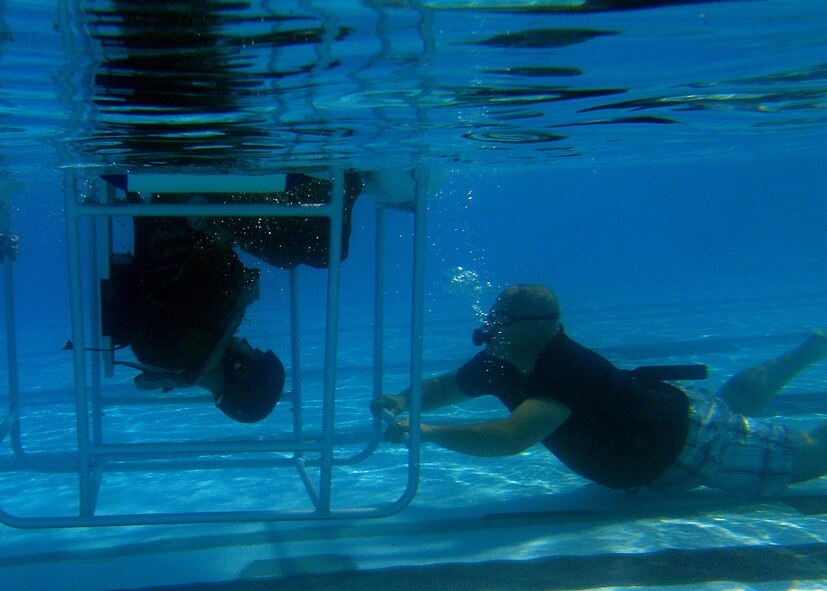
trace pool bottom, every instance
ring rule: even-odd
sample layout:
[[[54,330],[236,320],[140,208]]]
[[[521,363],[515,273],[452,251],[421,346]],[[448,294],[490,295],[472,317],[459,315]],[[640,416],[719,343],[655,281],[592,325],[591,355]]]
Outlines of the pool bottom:
[[[329,590],[432,589],[521,590],[690,587],[694,589],[817,589],[827,582],[827,489],[817,481],[781,500],[750,502],[702,489],[672,498],[645,492],[632,495],[591,486],[570,494],[518,498],[466,508],[434,507],[416,503],[403,513],[388,519],[332,522],[59,530],[15,533],[19,545],[5,544],[0,570],[4,588],[10,591],[55,588],[67,590],[221,590],[298,589]]]
[[[527,591],[577,590],[614,588],[618,587],[640,589],[689,586],[695,589],[720,585],[725,589],[743,588],[786,589],[821,588],[827,577],[827,543],[786,547],[776,546],[762,546],[692,550],[666,550],[654,553],[551,557],[526,561],[500,561],[392,568],[363,571],[354,570],[332,573],[295,575],[286,578],[193,585],[144,588],[145,591],[171,591],[177,589],[212,591],[261,591],[275,589],[282,591],[332,590],[341,591],[356,591],[393,589],[399,591],[420,591],[424,589],[457,589]],[[813,585],[797,586],[802,581]],[[764,584],[756,588],[751,584]]]

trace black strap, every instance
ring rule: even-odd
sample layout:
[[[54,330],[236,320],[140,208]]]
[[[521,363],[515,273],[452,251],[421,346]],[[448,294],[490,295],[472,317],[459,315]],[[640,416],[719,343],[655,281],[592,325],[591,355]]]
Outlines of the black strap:
[[[633,378],[643,381],[671,381],[694,380],[702,380],[708,378],[708,366],[704,364],[686,364],[684,365],[669,365],[647,366],[640,366],[632,370],[622,370],[628,372]]]

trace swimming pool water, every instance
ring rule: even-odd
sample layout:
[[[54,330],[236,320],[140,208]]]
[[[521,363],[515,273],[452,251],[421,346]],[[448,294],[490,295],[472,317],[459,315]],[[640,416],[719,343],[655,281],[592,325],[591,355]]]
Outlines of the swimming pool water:
[[[86,588],[129,588],[129,581],[121,578],[117,586],[89,586],[89,572],[101,572],[101,582],[114,577],[107,565],[174,559],[195,570],[159,579],[166,582],[235,579],[238,586],[269,577],[346,568],[382,568],[470,561],[479,565],[580,556],[656,556],[670,549],[688,552],[709,549],[779,547],[795,555],[798,545],[823,544],[824,515],[818,510],[808,515],[778,503],[751,505],[701,492],[675,500],[644,493],[603,492],[569,473],[539,446],[515,458],[473,459],[426,446],[422,455],[422,483],[413,504],[397,519],[297,529],[291,524],[129,528],[106,528],[100,531],[11,532],[2,539],[5,550],[25,564],[46,561],[44,572],[75,570]],[[819,285],[801,285],[785,295],[775,285],[756,290],[755,285],[731,286],[723,293],[708,292],[705,299],[675,298],[674,292],[648,293],[653,310],[609,306],[595,310],[588,301],[570,306],[570,332],[625,367],[644,363],[709,362],[711,388],[748,362],[777,353],[798,342],[802,332],[786,330],[791,319],[777,315],[777,325],[749,332],[755,318],[772,316],[780,309],[795,310],[799,321],[823,316],[823,298],[814,303],[811,293]],[[115,474],[104,477],[100,510],[180,509],[195,506],[211,510],[236,505],[307,508],[301,488],[291,470],[159,473],[139,477]],[[367,462],[336,470],[335,506],[390,501],[404,482],[403,453],[384,445]],[[111,418],[126,439],[152,436],[189,438],[195,425],[200,434],[226,431],[227,423],[207,402],[187,409],[144,408]],[[2,496],[20,511],[53,511],[62,501],[72,506],[74,480],[5,472]],[[811,426],[827,414],[824,368],[816,366],[799,377],[771,408],[788,425]],[[61,406],[49,382],[24,411],[24,425],[42,450],[68,437],[69,420],[60,420]],[[429,319],[427,334],[453,352],[469,350],[467,334],[474,323],[450,321],[467,313],[467,304],[442,294],[434,300],[444,308]],[[367,429],[365,386],[371,377],[363,368],[343,366],[337,418],[345,429]],[[442,420],[474,420],[502,414],[497,405],[480,399],[463,410],[436,414]],[[351,556],[352,565],[318,559],[311,565],[289,556],[326,552],[335,557]],[[651,567],[629,564],[615,572],[607,571],[605,582],[626,578],[644,585],[648,575],[635,578],[629,569]],[[705,307],[708,326],[704,338],[698,338],[692,306]],[[426,369],[437,370],[462,358],[442,357],[439,351],[427,356]],[[343,355],[358,358],[368,333],[343,345]],[[197,563],[197,552],[228,552],[227,562]],[[261,432],[270,432],[285,422],[286,407],[280,407]],[[754,580],[756,565],[725,571],[743,581]],[[822,481],[800,486],[797,494],[824,495]],[[616,346],[615,341],[637,330],[651,337]],[[452,585],[471,576],[460,569],[447,577]],[[793,572],[777,565],[769,569],[777,578]],[[391,370],[387,377],[389,384],[406,381]],[[8,563],[5,571],[15,577],[22,571]],[[687,581],[686,574],[675,571],[673,582]],[[311,397],[306,416],[312,424],[314,407]],[[584,580],[580,570],[568,579],[571,583]],[[597,298],[601,294],[591,289],[582,298]],[[216,572],[217,564],[225,564],[232,572]],[[135,581],[159,580],[143,573]],[[377,555],[376,543],[386,544]],[[666,329],[664,312],[671,317]]]
[[[651,9],[560,12],[575,2],[446,1],[145,2],[126,0],[0,0],[0,185],[22,246],[15,268],[24,442],[34,454],[74,449],[71,354],[60,350],[70,334],[62,189],[66,173],[77,174],[84,193],[90,193],[99,173],[164,169],[212,173],[345,168],[423,170],[430,172],[424,368],[427,376],[455,367],[475,352],[469,334],[498,291],[510,282],[542,282],[558,292],[568,333],[623,367],[663,363],[709,363],[712,389],[734,372],[794,346],[813,328],[827,325],[824,223],[827,9],[818,1],[671,2]],[[796,487],[789,500],[747,504],[702,490],[676,499],[601,490],[574,476],[538,446],[515,458],[472,459],[425,445],[418,494],[401,515],[377,521],[312,524],[242,524],[34,531],[0,530],[0,585],[3,589],[266,588],[573,589],[593,588],[818,589],[826,584],[824,480]],[[106,473],[99,502],[100,512],[310,508],[302,484],[290,469]],[[366,193],[356,204],[350,257],[343,267],[337,398],[337,436],[354,440],[339,452],[358,451],[370,428],[373,195]],[[234,426],[204,399],[185,404],[128,405],[107,411],[107,436],[118,442],[273,436],[290,430],[289,406],[283,403],[263,425]],[[385,389],[394,392],[407,384],[411,220],[389,214]],[[77,476],[22,471],[5,446],[0,454],[0,507],[27,516],[75,511]],[[383,443],[368,459],[334,470],[334,508],[392,503],[406,483],[405,452]],[[303,269],[302,325],[307,429],[319,429],[325,274]],[[286,274],[264,267],[261,300],[251,307],[240,332],[258,346],[273,348],[288,364]],[[823,363],[799,375],[769,411],[793,427],[812,428],[827,416],[827,374]],[[495,400],[435,413],[431,420],[480,420],[503,415]],[[104,385],[109,394],[133,396],[132,374],[121,367]],[[477,274],[478,284],[455,284],[459,269]],[[7,375],[5,351],[0,349],[0,377]]]

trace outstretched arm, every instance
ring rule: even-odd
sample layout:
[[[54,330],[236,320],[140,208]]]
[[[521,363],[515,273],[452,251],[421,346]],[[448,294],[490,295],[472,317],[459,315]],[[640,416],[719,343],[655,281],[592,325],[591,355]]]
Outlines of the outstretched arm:
[[[434,378],[423,381],[422,386],[422,411],[428,411],[459,403],[470,399],[461,392],[457,384],[456,371],[446,373]],[[378,410],[386,409],[395,415],[401,414],[409,409],[410,389],[406,389],[398,395],[384,395],[378,403]]]
[[[546,398],[529,398],[520,404],[508,418],[469,425],[441,425],[421,424],[422,441],[434,443],[446,449],[474,456],[497,456],[514,455],[519,453],[544,439],[562,425],[571,413],[570,409],[561,403]],[[402,441],[402,434],[408,431],[408,420],[402,420],[389,427],[385,434],[386,440],[396,443]]]

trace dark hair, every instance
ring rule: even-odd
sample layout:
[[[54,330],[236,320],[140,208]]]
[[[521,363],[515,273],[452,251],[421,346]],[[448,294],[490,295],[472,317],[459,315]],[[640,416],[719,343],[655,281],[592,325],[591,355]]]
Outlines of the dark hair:
[[[258,350],[255,357],[245,353],[233,351],[231,346],[225,354],[223,361],[224,386],[222,391],[215,401],[216,406],[229,417],[239,422],[250,423],[261,421],[269,415],[281,397],[285,381],[285,367],[271,349],[263,353]]]

